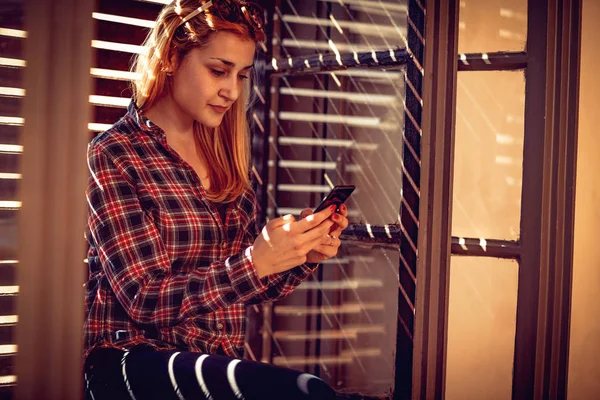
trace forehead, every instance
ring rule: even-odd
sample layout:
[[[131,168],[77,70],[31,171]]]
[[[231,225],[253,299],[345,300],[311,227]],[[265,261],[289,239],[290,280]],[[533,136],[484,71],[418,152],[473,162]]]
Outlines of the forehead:
[[[220,58],[234,63],[237,67],[242,68],[252,64],[254,60],[256,45],[254,41],[250,40],[245,40],[233,33],[224,31],[226,32],[215,32],[209,40],[207,46],[202,49],[202,58]]]

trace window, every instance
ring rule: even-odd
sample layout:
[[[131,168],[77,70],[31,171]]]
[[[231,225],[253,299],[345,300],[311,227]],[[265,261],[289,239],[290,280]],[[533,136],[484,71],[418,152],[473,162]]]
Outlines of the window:
[[[338,257],[327,262],[306,282],[283,301],[250,310],[250,320],[256,320],[261,336],[250,337],[251,352],[258,359],[305,370],[320,376],[339,391],[381,396],[394,391],[398,375],[410,369],[410,361],[415,279],[414,270],[418,205],[418,131],[414,120],[405,119],[406,102],[419,97],[418,92],[406,94],[409,53],[407,48],[408,4],[402,1],[371,2],[357,1],[276,1],[271,12],[273,24],[272,40],[264,61],[267,72],[266,82],[257,88],[265,100],[256,110],[255,142],[258,149],[264,148],[264,159],[254,158],[263,183],[259,190],[266,219],[290,213],[297,216],[304,207],[314,208],[334,184],[354,184],[357,188],[348,203],[351,226],[347,231]],[[404,348],[396,354],[398,336]],[[407,237],[404,249],[400,245],[400,237]],[[410,394],[410,385],[401,387]],[[403,366],[398,373],[398,358]],[[402,379],[411,379],[409,372]],[[403,128],[409,123],[409,133]]]
[[[574,178],[576,125],[577,106],[579,49],[580,1],[557,4],[531,0],[497,2],[435,1],[427,11],[427,40],[437,44],[426,49],[425,69],[429,71],[424,84],[424,133],[423,162],[427,169],[422,178],[421,195],[430,210],[420,220],[419,255],[415,337],[414,392],[423,398],[443,393],[449,398],[490,396],[524,398],[537,396],[564,397],[568,346],[568,328],[572,263],[573,195],[571,190]]]

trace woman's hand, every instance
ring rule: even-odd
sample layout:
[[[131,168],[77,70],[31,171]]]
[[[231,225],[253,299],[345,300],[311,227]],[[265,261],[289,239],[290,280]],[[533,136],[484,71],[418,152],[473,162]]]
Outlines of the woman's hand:
[[[285,271],[307,262],[307,253],[321,245],[335,223],[330,219],[336,206],[333,206],[297,221],[292,215],[288,215],[270,220],[265,226],[255,241],[252,250],[252,257],[257,273],[260,278],[276,273]]]
[[[330,220],[334,223],[328,235],[322,238],[321,242],[313,250],[308,253],[306,262],[311,263],[319,263],[336,255],[341,244],[340,237],[342,231],[346,229],[349,223],[347,217],[348,212],[346,206],[342,204],[340,207],[340,213],[331,214]],[[312,210],[307,208],[302,211],[301,218],[305,218],[312,214]]]

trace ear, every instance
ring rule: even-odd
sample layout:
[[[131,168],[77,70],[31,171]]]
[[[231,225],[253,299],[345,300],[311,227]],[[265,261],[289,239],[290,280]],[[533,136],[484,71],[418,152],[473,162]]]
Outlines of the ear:
[[[171,75],[177,70],[180,61],[177,53],[171,50],[169,57],[166,63],[165,68],[167,75]]]

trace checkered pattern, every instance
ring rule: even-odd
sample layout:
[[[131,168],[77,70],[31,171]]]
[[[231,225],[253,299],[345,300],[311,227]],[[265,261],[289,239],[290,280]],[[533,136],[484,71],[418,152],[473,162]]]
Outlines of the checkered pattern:
[[[126,115],[109,130],[96,137],[88,147],[90,178],[86,193],[89,209],[87,240],[90,246],[88,254],[89,276],[85,288],[86,305],[85,342],[88,351],[95,347],[112,347],[129,348],[135,344],[146,343],[161,349],[178,349],[208,353],[221,353],[238,358],[243,352],[245,324],[245,304],[277,300],[284,297],[313,272],[315,265],[301,265],[287,272],[259,279],[251,259],[249,248],[257,235],[255,194],[249,189],[227,207],[224,223],[215,205],[207,199],[196,172],[168,146],[164,132],[138,112],[132,103]]]

